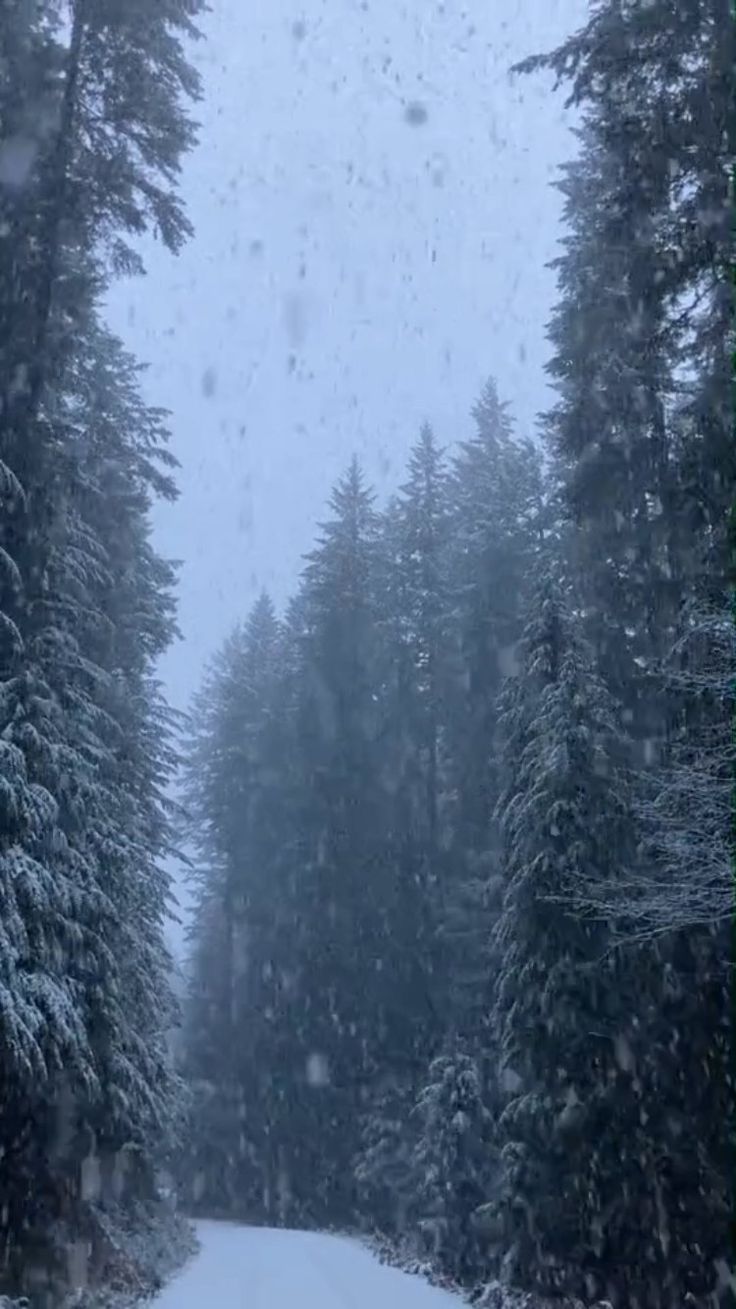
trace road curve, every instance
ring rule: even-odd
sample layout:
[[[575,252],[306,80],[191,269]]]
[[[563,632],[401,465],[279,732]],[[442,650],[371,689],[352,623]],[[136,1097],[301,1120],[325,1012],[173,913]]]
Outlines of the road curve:
[[[414,1277],[383,1265],[357,1241],[317,1233],[253,1227],[204,1220],[195,1225],[201,1249],[153,1302],[156,1309],[460,1309],[461,1300]]]

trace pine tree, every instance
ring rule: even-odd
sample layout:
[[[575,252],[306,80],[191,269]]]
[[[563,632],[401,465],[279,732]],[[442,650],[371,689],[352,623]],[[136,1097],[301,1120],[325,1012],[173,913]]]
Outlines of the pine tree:
[[[48,832],[45,860],[34,872],[27,860],[36,843],[31,829],[10,829],[9,861],[26,869],[27,884],[19,884],[15,951],[39,996],[44,986],[44,952],[28,945],[36,936],[34,883],[53,887],[64,918],[51,903],[44,912],[53,938],[54,973],[75,1006],[72,1027],[61,1003],[48,1008],[42,1024],[33,1024],[42,1061],[29,1092],[23,1074],[6,1101],[22,1094],[25,1114],[38,1141],[53,1137],[58,1097],[71,1090],[78,1121],[95,1132],[95,1147],[107,1158],[125,1145],[144,1150],[163,1142],[172,1124],[173,1083],[166,1052],[168,963],[162,940],[169,888],[160,863],[169,839],[162,793],[174,762],[166,739],[170,724],[151,675],[152,663],[171,635],[171,569],[155,556],[147,539],[150,497],[163,484],[154,472],[161,421],[131,397],[129,365],[113,341],[91,326],[88,341],[89,391],[59,393],[58,411],[66,414],[64,468],[77,490],[73,500],[62,495],[63,482],[54,487],[59,514],[47,545],[43,585],[23,614],[23,639],[4,683],[5,739],[23,751],[16,776],[26,778],[34,795],[44,795]],[[35,1198],[18,1196],[20,1169],[8,1180],[19,1225],[44,1227],[53,1219],[64,1186],[76,1187],[79,1158],[61,1158],[49,1147],[43,1170],[35,1159],[28,1170]],[[104,428],[110,411],[115,415],[115,439]],[[16,1133],[12,1112],[5,1119],[9,1139]],[[58,1039],[62,1039],[66,1072],[62,1078]],[[77,1049],[66,1048],[76,1031]]]
[[[10,2],[4,15],[0,67],[0,476],[3,489],[0,676],[3,788],[9,808],[2,844],[8,917],[3,952],[6,981],[0,1011],[5,1050],[2,1191],[7,1266],[24,1268],[23,1241],[46,1242],[61,1212],[78,1217],[80,1156],[58,1123],[71,1115],[77,1134],[107,1157],[123,1144],[145,1151],[171,1127],[173,1083],[166,1056],[168,963],[161,939],[169,891],[159,863],[168,839],[163,793],[173,761],[167,741],[169,720],[151,669],[172,633],[171,569],[150,548],[148,515],[152,498],[170,485],[156,468],[163,427],[136,397],[135,371],[96,320],[105,267],[120,267],[125,237],[157,221],[173,246],[187,228],[173,187],[180,154],[193,138],[179,97],[196,91],[177,36],[198,8],[136,6],[72,4],[64,24],[57,6]],[[117,127],[116,177],[111,170],[108,136]]]
[[[278,916],[282,909],[275,879],[280,838],[279,811],[283,803],[279,754],[284,744],[276,721],[282,637],[270,600],[262,595],[244,626],[233,633],[220,654],[195,705],[196,731],[188,762],[187,791],[190,822],[195,834],[200,897],[195,927],[187,1060],[189,1076],[208,1087],[197,1135],[205,1156],[191,1163],[206,1189],[197,1199],[214,1196],[217,1207],[235,1215],[252,1214],[272,1187],[274,1170],[268,1160],[269,1108],[267,1089],[272,1087],[274,1052],[262,1034],[275,1021],[273,988],[283,960],[276,957]]]
[[[449,819],[452,874],[446,894],[444,933],[451,957],[450,968],[457,979],[456,1020],[486,1040],[485,1019],[489,970],[488,941],[497,909],[498,835],[493,817],[499,789],[497,723],[497,702],[501,687],[513,664],[525,594],[541,528],[541,473],[538,457],[530,443],[515,440],[507,405],[500,401],[495,383],[489,380],[472,412],[477,431],[469,441],[462,443],[455,459],[451,487],[451,582],[454,598],[451,619],[454,653],[447,731],[451,761]]]
[[[331,1163],[322,1200],[326,1213],[346,1214],[353,1204],[349,1165],[356,1148],[357,1116],[373,1070],[385,1059],[400,998],[394,987],[392,932],[387,915],[385,869],[382,859],[382,807],[378,767],[379,699],[375,589],[376,517],[356,461],[331,498],[332,519],[323,525],[320,541],[309,557],[304,577],[302,663],[298,729],[299,761],[304,788],[300,817],[300,901],[307,909],[301,944],[302,1044],[306,1066],[319,1074],[310,1077],[315,1129],[321,1152]],[[312,1178],[320,1172],[315,1159]]]
[[[455,462],[452,492],[454,553],[452,566],[457,598],[453,621],[459,653],[461,683],[456,695],[454,731],[456,736],[458,823],[466,849],[485,854],[498,787],[494,773],[496,700],[513,658],[513,648],[520,635],[520,616],[540,530],[541,484],[539,460],[531,444],[515,441],[507,406],[500,401],[494,381],[489,381],[474,409],[475,435],[461,446]]]
[[[597,615],[599,649],[609,648],[608,673],[631,688],[630,658],[657,661],[670,646],[680,602],[694,587],[710,601],[722,591],[727,568],[725,526],[736,476],[732,447],[728,352],[730,307],[728,162],[732,148],[731,84],[734,58],[733,25],[724,0],[680,4],[662,0],[645,7],[600,0],[584,28],[551,54],[524,62],[525,72],[545,65],[570,84],[570,101],[584,110],[581,157],[564,171],[565,216],[570,232],[557,265],[562,297],[550,327],[554,354],[550,369],[562,396],[548,417],[549,438],[565,472],[569,506],[581,529],[581,570],[588,605]]]
[[[473,1217],[488,1196],[493,1177],[492,1154],[490,1147],[490,1115],[485,1105],[480,1071],[473,1058],[456,1047],[433,1060],[414,1111],[418,1121],[418,1137],[413,1153],[413,1167],[416,1175],[414,1203],[419,1223],[441,1268],[454,1279],[467,1283],[477,1277],[484,1267]]]
[[[411,1113],[414,1103],[414,1084],[388,1070],[379,1076],[377,1085],[373,1090],[361,1126],[360,1148],[354,1162],[359,1209],[364,1222],[370,1228],[375,1228],[398,1244],[405,1240],[409,1226],[409,1217],[416,1200],[416,1174],[412,1157],[415,1133],[412,1129]]]
[[[498,1126],[504,1170],[504,1208],[510,1239],[505,1273],[523,1285],[581,1295],[603,1295],[625,1248],[632,1259],[631,1232],[641,1220],[616,1199],[616,1177],[642,1176],[642,1159],[649,1159],[637,1119],[638,1105],[626,1062],[618,1069],[616,1051],[628,1051],[633,1040],[632,980],[611,952],[605,924],[573,914],[571,896],[582,879],[608,885],[631,872],[635,851],[627,769],[627,748],[615,707],[574,630],[552,581],[543,584],[523,639],[520,676],[506,690],[504,712],[508,783],[500,804],[504,838],[504,901],[496,935],[500,961],[494,1017],[506,1079],[518,1087],[509,1097]]]
[[[448,577],[450,525],[447,480],[442,452],[437,448],[431,429],[426,424],[410,456],[407,480],[399,500],[400,532],[399,568],[405,609],[406,638],[413,671],[413,684],[407,695],[413,703],[404,705],[405,711],[414,721],[410,730],[418,746],[422,766],[427,855],[430,871],[437,858],[439,841],[440,805],[441,734],[446,711],[449,653],[449,581]]]
[[[450,650],[449,623],[449,500],[445,460],[427,423],[410,455],[407,480],[382,517],[378,553],[377,619],[381,634],[379,675],[383,721],[380,733],[381,778],[385,793],[387,822],[383,859],[395,871],[392,883],[384,886],[385,908],[395,961],[393,981],[405,1004],[400,1027],[377,1070],[378,1084],[369,1094],[356,1166],[359,1202],[364,1219],[400,1241],[412,1195],[409,1113],[446,1018],[445,987],[438,930],[445,877],[447,761],[445,740]]]
[[[548,65],[571,84],[571,100],[584,109],[583,150],[564,181],[571,234],[559,267],[562,298],[552,329],[560,401],[549,417],[549,434],[583,547],[579,570],[587,616],[608,680],[625,703],[640,749],[639,801],[650,840],[645,869],[607,899],[618,902],[624,935],[666,912],[665,881],[683,831],[666,796],[688,760],[693,784],[708,755],[703,743],[724,736],[726,701],[720,696],[693,696],[661,666],[687,638],[691,613],[721,604],[728,562],[726,523],[734,485],[731,404],[728,380],[729,310],[728,162],[732,144],[733,27],[725,3],[657,3],[643,7],[606,0],[596,5],[587,25],[553,54],[526,66]],[[713,1126],[723,1119],[722,1088],[729,1084],[723,970],[726,938],[716,925],[685,924],[669,898],[672,932],[638,955],[641,1028],[646,1032],[647,1056],[640,1065],[651,1150],[674,1161],[670,1172],[660,1172],[660,1242],[669,1249],[665,1273],[648,1289],[648,1302],[678,1303],[684,1292],[706,1296],[725,1248],[723,1143]],[[695,1152],[684,1147],[680,1127],[687,1115],[702,1146]],[[697,1089],[685,1090],[686,1066],[707,1069]],[[710,802],[700,815],[712,823]]]
[[[385,722],[381,737],[385,787],[390,797],[386,855],[397,867],[396,899],[390,908],[404,975],[401,988],[414,1013],[409,1024],[404,1052],[413,1051],[413,1067],[406,1068],[411,1080],[424,1068],[433,1048],[440,1016],[431,973],[443,967],[437,932],[446,883],[448,786],[447,721],[451,668],[448,477],[444,457],[428,425],[424,426],[410,456],[407,481],[384,517],[381,556],[388,568],[379,603],[385,670],[382,699]]]

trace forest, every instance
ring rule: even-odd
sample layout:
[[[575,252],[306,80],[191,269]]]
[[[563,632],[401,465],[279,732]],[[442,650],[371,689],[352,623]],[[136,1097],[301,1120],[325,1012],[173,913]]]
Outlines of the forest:
[[[492,357],[467,440],[422,425],[396,492],[379,499],[354,459],[330,494],[321,529],[284,612],[264,593],[249,613],[238,612],[184,722],[168,705],[157,662],[176,634],[176,567],[154,548],[152,507],[177,493],[166,413],[144,402],[140,364],[105,326],[104,297],[114,278],[142,274],[138,239],[151,230],[175,253],[190,234],[178,181],[201,88],[187,52],[204,7],[201,0],[2,0],[0,25],[0,1292],[55,1306],[81,1258],[90,1286],[156,1284],[144,1235],[153,1233],[172,1268],[188,1246],[187,1228],[164,1197],[175,1185],[180,1212],[265,1225],[363,1233],[395,1261],[416,1264],[485,1305],[520,1303],[658,1309],[736,1305],[733,1264],[732,849],[736,456],[733,440],[734,25],[727,0],[592,0],[587,24],[559,47],[515,68],[518,79],[550,69],[578,114],[577,155],[559,171],[565,227],[556,262],[557,300],[547,328],[552,401],[536,432],[520,432]],[[173,857],[182,850],[196,893],[181,1013],[166,941]]]

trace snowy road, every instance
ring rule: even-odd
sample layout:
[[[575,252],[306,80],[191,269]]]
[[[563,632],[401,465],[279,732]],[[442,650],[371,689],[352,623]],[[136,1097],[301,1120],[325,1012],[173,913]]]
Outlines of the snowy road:
[[[202,1249],[154,1302],[154,1309],[460,1309],[461,1302],[452,1295],[432,1287],[420,1279],[381,1265],[368,1251],[352,1240],[305,1232],[243,1227],[232,1224],[206,1221],[196,1224]]]

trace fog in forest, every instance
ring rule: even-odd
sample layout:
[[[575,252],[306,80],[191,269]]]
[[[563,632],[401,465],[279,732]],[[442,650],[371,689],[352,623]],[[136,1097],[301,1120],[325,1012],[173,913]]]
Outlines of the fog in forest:
[[[525,4],[270,0],[0,0],[0,1309],[193,1309],[207,1299],[265,1309],[452,1309],[735,1309],[736,1275],[731,1241],[734,580],[733,308],[734,22],[727,0],[535,0]]]

